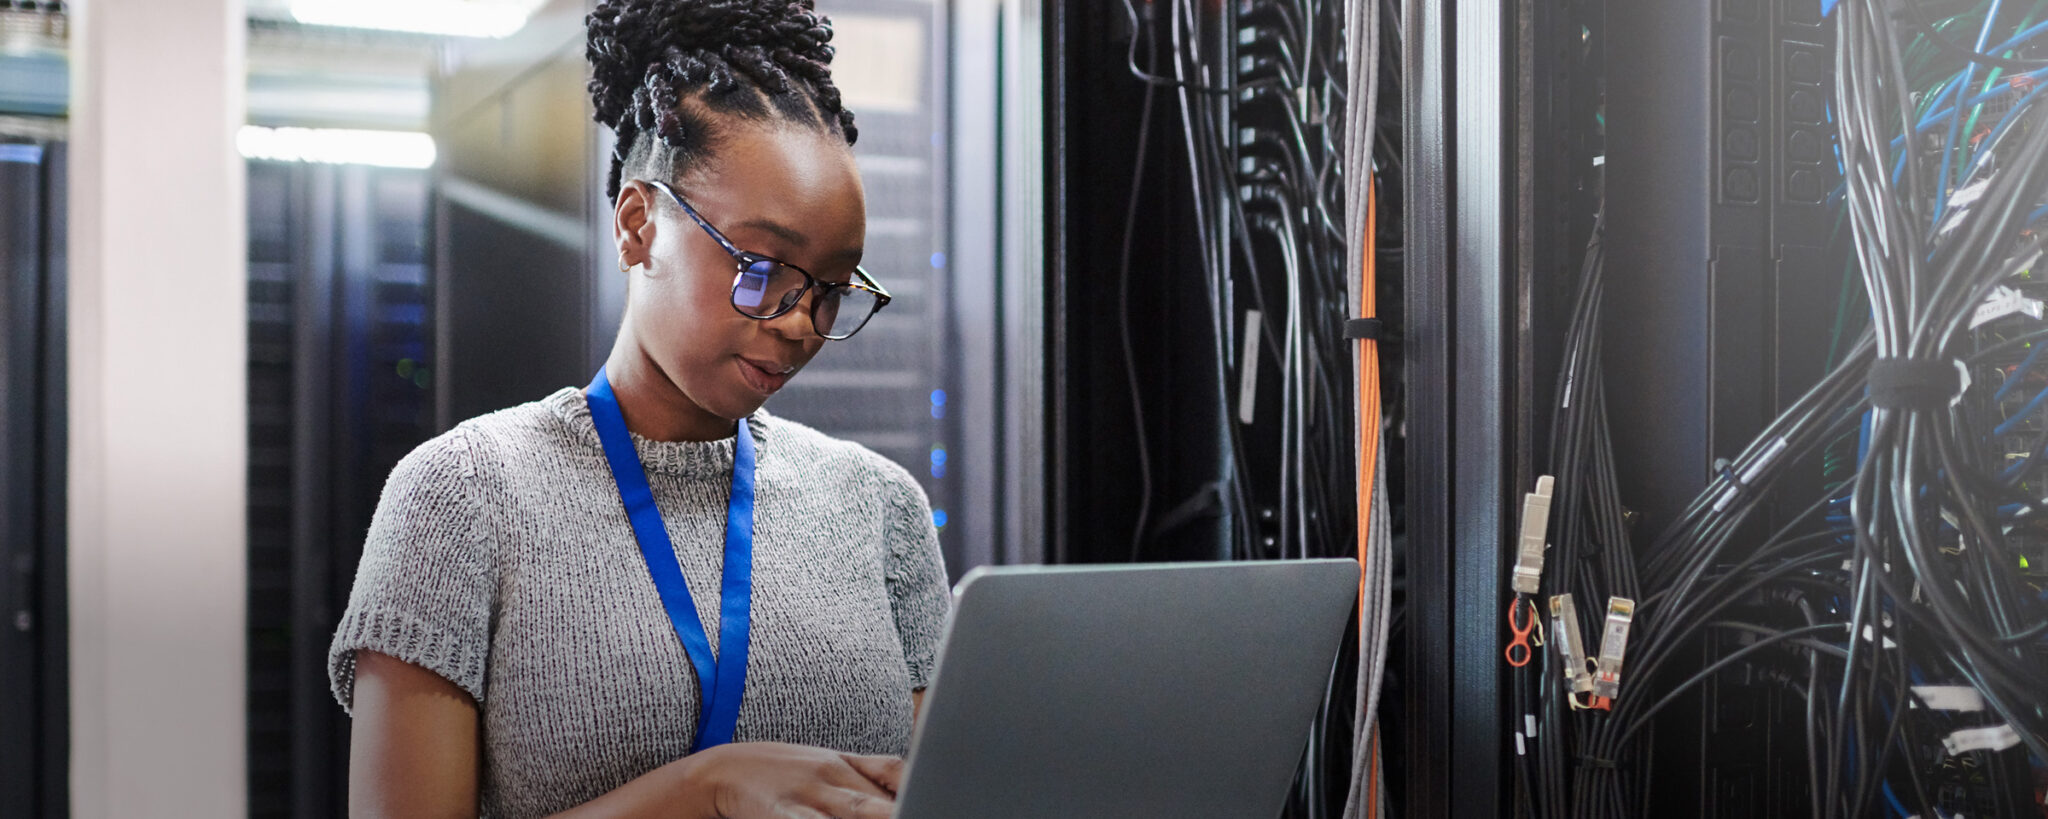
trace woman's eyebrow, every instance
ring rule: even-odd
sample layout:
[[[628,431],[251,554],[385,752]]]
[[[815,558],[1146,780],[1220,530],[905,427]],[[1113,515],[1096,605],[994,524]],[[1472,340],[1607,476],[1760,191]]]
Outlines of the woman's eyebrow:
[[[802,248],[808,245],[808,238],[801,232],[773,220],[764,218],[758,218],[741,223],[741,227],[752,228],[770,233],[793,247]]]
[[[760,230],[771,234],[796,249],[802,249],[808,246],[810,240],[804,233],[774,220],[766,218],[757,218],[740,223],[740,227]],[[832,255],[831,262],[858,265],[864,257],[864,248],[855,247],[842,250]]]

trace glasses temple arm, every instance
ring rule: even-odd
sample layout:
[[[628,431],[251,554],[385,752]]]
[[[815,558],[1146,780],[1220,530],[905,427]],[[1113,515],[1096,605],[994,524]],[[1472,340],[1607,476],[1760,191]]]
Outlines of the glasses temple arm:
[[[667,184],[659,181],[649,180],[648,183],[662,190],[680,207],[689,218],[703,229],[730,255],[737,258],[744,256],[744,252],[740,250],[720,232],[706,221],[694,208]]]

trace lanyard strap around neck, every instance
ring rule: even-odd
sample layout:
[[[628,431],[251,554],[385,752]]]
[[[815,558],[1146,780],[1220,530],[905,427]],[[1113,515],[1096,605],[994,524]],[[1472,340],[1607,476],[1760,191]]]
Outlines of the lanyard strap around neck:
[[[692,752],[732,741],[744,689],[750,636],[755,450],[746,418],[737,422],[734,468],[725,533],[720,629],[722,657],[715,657],[664,524],[604,368],[600,369],[586,392],[592,418],[645,563],[673,627],[693,665],[702,692],[699,721]]]

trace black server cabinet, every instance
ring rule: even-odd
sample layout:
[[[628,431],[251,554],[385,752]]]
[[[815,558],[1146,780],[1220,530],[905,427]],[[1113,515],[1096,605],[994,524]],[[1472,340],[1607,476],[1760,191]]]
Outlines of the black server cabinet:
[[[1645,545],[1708,484],[1718,458],[1733,457],[1824,373],[1830,348],[1830,327],[1846,261],[1831,245],[1842,209],[1827,202],[1839,184],[1827,111],[1833,90],[1833,25],[1823,17],[1821,0],[1630,0],[1605,3],[1608,255],[1605,361],[1617,471],[1626,504],[1643,515],[1636,534]],[[1803,812],[1807,805],[1797,713],[1781,709],[1781,692],[1732,673],[1720,676],[1659,718],[1655,754],[1659,776],[1650,796],[1657,816],[1762,816]],[[1790,480],[1820,486],[1817,465],[1804,465]]]
[[[1627,343],[1606,346],[1619,474],[1649,532],[1669,521],[1706,484],[1716,458],[1733,456],[1822,373],[1832,296],[1843,274],[1839,259],[1830,264],[1828,244],[1840,211],[1825,204],[1837,182],[1827,110],[1832,91],[1832,25],[1823,25],[1820,0],[1650,0],[1606,3],[1608,161],[1608,334]]]
[[[590,118],[581,25],[535,23],[508,40],[449,46],[453,69],[436,78],[431,130],[439,153],[433,172],[438,371],[444,376],[435,388],[437,429],[446,429],[474,416],[542,398],[563,386],[584,385],[608,352],[623,305],[623,279],[611,263],[609,211],[602,203],[603,172],[610,148]]]
[[[1531,68],[1559,62],[1566,11],[1558,4],[1419,1],[1398,5],[1407,18],[1397,31],[1400,69],[1382,111],[1396,111],[1402,153],[1382,167],[1383,194],[1401,199],[1380,212],[1404,220],[1381,233],[1398,241],[1398,294],[1381,302],[1400,322],[1386,377],[1399,419],[1388,451],[1401,453],[1401,468],[1387,474],[1405,507],[1397,549],[1406,608],[1394,637],[1380,723],[1395,813],[1410,816],[1506,816],[1509,754],[1499,601],[1505,592],[1510,488],[1527,484],[1545,417],[1532,397],[1547,392],[1550,377],[1532,341],[1552,327],[1561,298],[1541,286],[1572,258],[1589,218],[1573,219],[1556,203],[1584,201],[1557,181],[1569,178],[1559,134],[1549,128],[1570,89]],[[1139,473],[1129,444],[1137,395],[1154,451],[1155,506],[1201,509],[1199,491],[1222,475],[1230,458],[1218,426],[1235,424],[1239,383],[1216,384],[1197,230],[1179,107],[1187,95],[1163,84],[1149,132],[1126,311],[1120,297],[1120,256],[1139,138],[1144,86],[1130,75],[1128,59],[1170,75],[1169,57],[1152,64],[1147,42],[1169,30],[1143,16],[1185,12],[1183,4],[1133,4],[1144,32],[1133,58],[1131,22],[1118,4],[1048,4],[1047,203],[1052,534],[1062,560],[1207,559],[1226,555],[1233,524],[1213,503],[1173,532],[1130,546]],[[1272,15],[1274,3],[1193,5],[1204,21],[1221,12],[1220,53],[1259,59],[1230,49],[1247,33],[1237,23]],[[1255,423],[1244,432],[1247,447],[1272,447]],[[1232,323],[1239,333],[1249,290],[1237,294]],[[1124,331],[1130,335],[1135,378],[1122,367]],[[1257,161],[1256,149],[1232,157]]]
[[[66,599],[66,492],[65,153],[62,143],[0,142],[0,312],[5,314],[0,337],[0,816],[68,816],[68,673]]]
[[[1226,437],[1237,382],[1219,383],[1210,302],[1197,215],[1216,201],[1197,203],[1182,137],[1181,100],[1171,87],[1151,91],[1149,120],[1141,127],[1148,95],[1126,64],[1132,37],[1164,40],[1169,7],[1159,3],[1133,32],[1123,7],[1113,3],[1048,3],[1046,185],[1048,389],[1050,559],[1069,563],[1228,559],[1233,525],[1220,490],[1228,485]],[[1268,407],[1278,399],[1271,352],[1261,395]],[[1147,488],[1150,498],[1146,531],[1136,531]],[[1261,426],[1261,441],[1278,438],[1270,423]],[[1149,476],[1142,471],[1141,456],[1152,463]],[[1169,73],[1163,55],[1155,68]]]
[[[346,811],[347,716],[333,703],[326,672],[326,650],[347,599],[369,523],[385,478],[400,458],[432,434],[431,279],[427,262],[427,178],[422,171],[253,161],[249,167],[248,428],[248,764],[251,816],[340,816]]]

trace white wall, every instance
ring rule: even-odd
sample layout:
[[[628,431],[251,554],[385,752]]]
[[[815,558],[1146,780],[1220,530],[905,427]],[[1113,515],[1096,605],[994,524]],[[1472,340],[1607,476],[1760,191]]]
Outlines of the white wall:
[[[73,3],[69,306],[69,552],[72,808],[75,817],[185,816],[234,817],[247,813],[244,760],[245,243],[244,167],[232,139],[243,117],[245,23],[242,0],[84,0]]]

